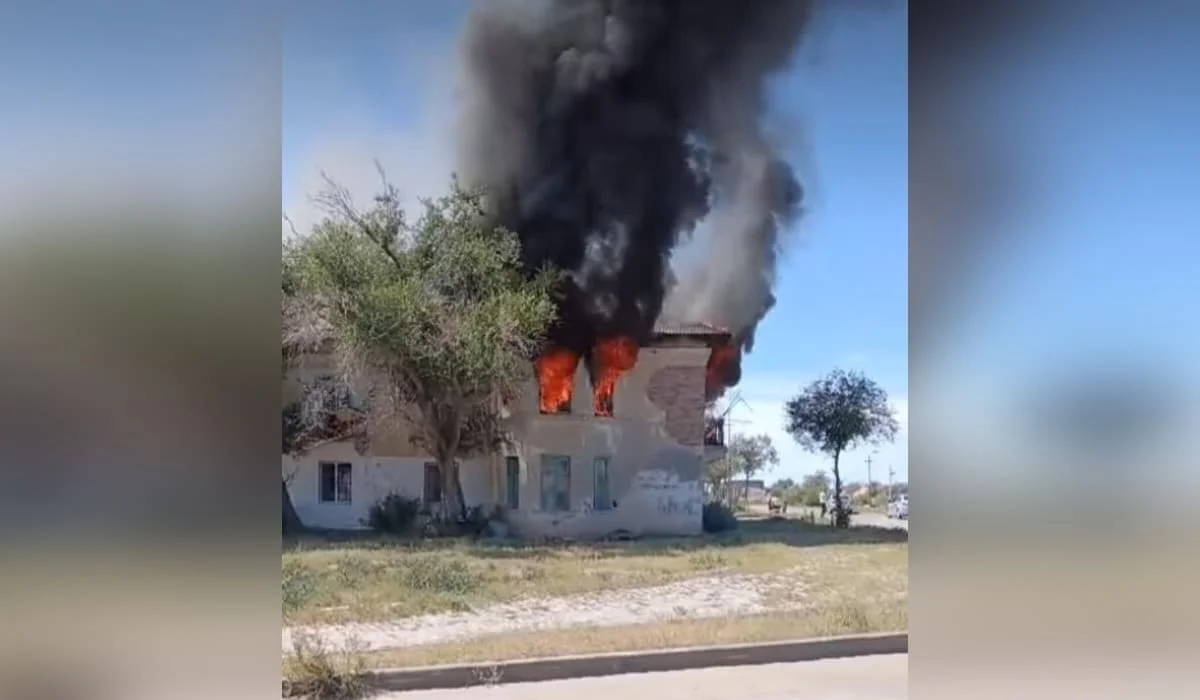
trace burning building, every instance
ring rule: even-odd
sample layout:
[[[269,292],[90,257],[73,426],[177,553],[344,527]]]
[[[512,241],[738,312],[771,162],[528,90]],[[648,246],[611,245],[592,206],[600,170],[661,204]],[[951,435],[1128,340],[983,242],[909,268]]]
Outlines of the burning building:
[[[814,0],[731,2],[727,0],[490,0],[476,4],[462,38],[457,174],[467,185],[485,188],[489,216],[519,235],[523,262],[531,271],[548,265],[565,272],[557,323],[534,365],[534,385],[508,411],[513,444],[499,453],[474,457],[461,465],[466,502],[502,504],[516,533],[533,536],[588,537],[623,531],[639,534],[689,534],[701,532],[703,463],[724,453],[706,422],[706,407],[740,378],[742,355],[752,349],[756,326],[772,306],[777,254],[801,207],[803,190],[776,143],[763,130],[770,76],[786,69],[812,17]],[[294,497],[296,508],[348,519],[386,487],[373,485],[387,473],[387,488],[438,498],[424,457],[406,452],[399,437],[361,466],[368,486],[353,486],[336,508]],[[330,445],[311,457],[338,475],[362,462]],[[690,265],[679,263],[678,250],[699,245]],[[310,525],[328,522],[300,512]]]
[[[628,337],[603,338],[584,354],[553,346],[538,359],[535,383],[510,418],[514,440],[505,457],[506,501],[509,523],[519,535],[595,538],[621,530],[636,534],[694,534],[700,532],[703,501],[701,479],[704,462],[724,456],[723,433],[709,425],[706,408],[727,379],[728,364],[737,348],[730,332],[709,325],[659,322],[646,339],[638,343]]]
[[[535,375],[507,410],[512,443],[496,452],[469,456],[459,466],[467,504],[502,505],[510,528],[518,536],[582,538],[602,537],[615,533],[679,535],[699,534],[704,499],[701,479],[704,462],[724,456],[723,433],[710,424],[705,412],[715,390],[722,386],[736,342],[728,331],[703,324],[658,324],[641,344],[624,337],[602,339],[586,354],[555,348],[540,355]],[[417,453],[400,426],[394,432],[371,436],[372,444],[365,450],[346,441],[322,444],[302,456],[284,455],[284,472],[296,511],[308,526],[336,529],[361,527],[371,505],[390,493],[401,491],[431,506],[441,499],[441,479],[430,457]]]
[[[803,190],[776,144],[763,130],[768,77],[787,68],[813,14],[814,0],[730,3],[726,0],[548,0],[536,3],[493,0],[477,4],[462,41],[462,111],[458,128],[458,174],[468,183],[486,188],[493,216],[520,236],[524,260],[532,270],[548,264],[567,273],[557,324],[538,366],[547,411],[562,410],[570,367],[584,366],[595,376],[597,412],[606,413],[612,386],[637,362],[637,350],[650,344],[665,317],[726,328],[732,338],[713,363],[713,396],[738,381],[741,356],[752,348],[755,328],[774,303],[772,294],[778,250],[801,209]],[[692,264],[672,264],[678,251],[688,244],[701,251]]]

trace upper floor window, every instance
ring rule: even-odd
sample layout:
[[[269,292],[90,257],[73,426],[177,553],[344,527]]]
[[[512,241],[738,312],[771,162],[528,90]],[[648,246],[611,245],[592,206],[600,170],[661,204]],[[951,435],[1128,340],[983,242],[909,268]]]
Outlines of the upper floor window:
[[[539,357],[535,365],[539,394],[539,413],[550,415],[571,413],[576,374],[580,357],[570,350],[550,348]]]

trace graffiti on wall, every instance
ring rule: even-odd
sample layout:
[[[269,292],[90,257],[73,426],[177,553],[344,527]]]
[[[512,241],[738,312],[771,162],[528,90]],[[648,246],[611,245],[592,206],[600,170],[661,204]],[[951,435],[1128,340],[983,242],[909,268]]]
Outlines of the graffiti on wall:
[[[694,496],[679,497],[673,494],[658,497],[657,504],[659,514],[669,516],[680,515],[693,516],[701,513],[703,505],[702,497]]]
[[[703,492],[701,484],[697,481],[682,481],[677,474],[663,470],[650,470],[637,473],[634,478],[633,489],[640,497],[651,503],[660,515],[669,516],[694,516],[700,514],[703,506]]]

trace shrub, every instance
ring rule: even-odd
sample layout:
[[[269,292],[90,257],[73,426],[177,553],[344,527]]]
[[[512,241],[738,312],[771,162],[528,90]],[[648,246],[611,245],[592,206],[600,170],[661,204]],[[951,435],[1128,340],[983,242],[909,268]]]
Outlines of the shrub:
[[[407,558],[399,570],[399,578],[403,585],[415,591],[438,594],[465,595],[474,592],[484,584],[484,575],[475,569],[466,561],[445,553],[422,553]]]
[[[463,526],[464,534],[472,535],[477,537],[487,534],[490,524],[494,521],[504,521],[504,513],[501,507],[489,507],[481,505],[477,505],[468,509]]]
[[[737,518],[733,511],[723,503],[714,501],[705,504],[702,511],[702,522],[703,530],[708,533],[716,533],[729,531],[737,528],[738,524]]]
[[[319,638],[297,631],[293,636],[292,653],[284,659],[282,693],[285,698],[301,697],[313,700],[343,700],[365,697],[368,690],[367,673],[363,656],[358,644],[352,641],[342,650],[329,649]]]
[[[367,525],[374,530],[382,533],[403,534],[411,531],[419,514],[421,505],[420,500],[397,493],[390,493],[370,508],[368,512]]]
[[[302,607],[315,596],[317,588],[317,575],[301,563],[294,560],[288,560],[283,563],[282,572],[282,609],[285,616],[289,615]]]

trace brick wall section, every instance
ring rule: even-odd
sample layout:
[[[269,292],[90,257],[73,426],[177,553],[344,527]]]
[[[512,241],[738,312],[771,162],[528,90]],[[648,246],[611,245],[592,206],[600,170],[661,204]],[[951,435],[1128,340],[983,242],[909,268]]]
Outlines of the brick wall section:
[[[703,445],[705,406],[704,388],[705,372],[704,367],[686,366],[672,366],[660,369],[651,376],[648,383],[648,396],[651,402],[666,412],[666,432],[681,445],[698,447]]]

